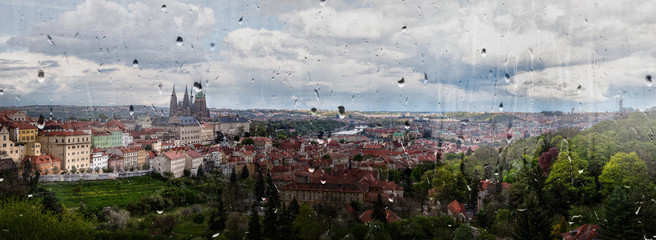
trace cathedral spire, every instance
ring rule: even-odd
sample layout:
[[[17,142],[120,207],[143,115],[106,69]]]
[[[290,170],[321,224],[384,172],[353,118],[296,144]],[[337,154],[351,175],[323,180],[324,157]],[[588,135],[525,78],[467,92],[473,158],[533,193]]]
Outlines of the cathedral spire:
[[[177,97],[175,91],[175,86],[174,84],[171,97],[169,111],[169,116],[176,116],[180,113],[179,112],[177,104]]]
[[[189,96],[188,92],[188,88],[189,87],[185,86],[185,91],[183,101],[182,111],[181,115],[184,116],[191,116],[191,109]]]

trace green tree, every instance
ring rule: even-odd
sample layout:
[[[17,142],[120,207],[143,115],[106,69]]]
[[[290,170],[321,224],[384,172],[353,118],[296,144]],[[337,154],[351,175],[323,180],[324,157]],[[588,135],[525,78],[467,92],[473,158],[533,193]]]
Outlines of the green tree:
[[[240,180],[244,180],[248,178],[250,175],[250,174],[248,170],[247,165],[244,165],[242,168],[240,175]]]
[[[387,220],[385,206],[382,200],[381,194],[379,193],[373,207],[372,218],[375,221],[380,221],[387,224]]]
[[[359,162],[363,160],[364,159],[363,155],[359,154],[357,154],[353,157],[353,161]]]
[[[297,201],[295,197],[294,196],[288,207],[288,209],[295,217],[298,214],[300,210],[300,206]]]
[[[318,215],[314,211],[309,205],[304,204],[300,206],[298,213],[294,222],[294,228],[298,233],[300,238],[306,240],[313,240],[318,239],[320,234],[324,232],[324,227],[318,220]]]
[[[467,186],[467,182],[464,176],[459,171],[453,172],[449,170],[445,165],[433,170],[426,171],[421,177],[421,181],[419,185],[427,190],[432,188],[434,191],[434,197],[438,200],[450,200],[455,199],[462,202],[468,199],[469,193]]]
[[[167,234],[171,233],[174,228],[177,224],[177,220],[176,220],[175,216],[166,214],[168,215],[160,215],[155,218],[153,222],[153,228],[158,229],[161,234]]]
[[[638,215],[635,213],[638,208],[636,203],[628,198],[627,193],[619,187],[616,187],[610,195],[609,195],[607,204],[605,206],[605,218],[600,227],[599,234],[602,239],[642,239],[643,235],[642,236],[641,226]]]
[[[246,138],[248,139],[244,139],[243,142],[244,145],[254,145],[254,140],[250,138]]]
[[[237,183],[237,176],[235,167],[233,165],[232,169],[229,179],[231,185],[233,185]]]
[[[453,234],[454,236],[453,240],[470,240],[474,239],[474,232],[470,226],[465,225],[461,225],[460,227],[455,230]]]
[[[263,225],[262,225],[264,237],[270,239],[274,240],[277,239],[285,239],[283,238],[279,238],[280,233],[278,231],[279,220],[278,217],[277,210],[272,203],[272,202],[269,201],[266,205],[265,214],[265,216],[263,220]]]
[[[248,229],[247,224],[249,220],[245,214],[235,212],[231,212],[226,222],[226,227],[224,231],[224,235],[229,239],[244,239],[245,233]]]
[[[99,113],[97,117],[100,119],[107,120],[105,119],[109,119],[109,117],[103,113]]]
[[[210,229],[215,231],[219,231],[220,232],[224,230],[226,226],[227,217],[227,213],[224,207],[223,200],[219,199],[216,206],[213,210],[209,219],[208,224]]]
[[[60,214],[46,210],[39,201],[19,200],[15,198],[10,198],[0,201],[0,226],[2,239],[66,239],[70,240],[85,239],[94,239],[96,234],[94,222],[79,215],[65,212]]]
[[[577,203],[584,202],[596,194],[596,185],[593,177],[589,176],[586,170],[588,163],[584,160],[580,159],[576,153],[563,151],[559,153],[558,157],[552,166],[550,174],[546,181],[546,188],[550,191],[561,197],[561,201],[566,201],[570,203]]]
[[[299,239],[297,231],[294,228],[294,222],[299,209],[298,203],[297,203],[295,197],[290,204],[290,206],[284,209],[279,219],[279,239],[294,240]]]
[[[251,240],[262,240],[263,238],[262,229],[259,216],[256,208],[256,204],[254,203],[251,208],[251,212],[248,223],[248,232],[246,238],[246,239]]]
[[[280,202],[280,198],[278,190],[274,183],[273,182],[270,173],[267,173],[267,180],[266,178],[267,184],[267,190],[266,194],[268,198],[268,202],[275,208],[279,208],[281,204]]]
[[[196,173],[196,177],[200,178],[202,179],[205,175],[205,173],[202,163],[201,164],[198,168]]]
[[[36,191],[38,182],[40,177],[40,172],[37,170],[33,169],[31,162],[32,161],[28,158],[23,164],[23,169],[22,176],[23,180],[30,188],[30,192],[32,192]]]
[[[261,171],[258,171],[258,175],[256,181],[254,190],[255,196],[257,201],[262,201],[265,196],[265,192],[264,179]]]
[[[528,239],[551,240],[551,232],[552,228],[550,224],[550,218],[539,202],[537,196],[533,193],[529,193],[524,199],[524,201],[516,211],[515,214],[515,220],[513,224],[513,231],[512,235],[514,239]]]
[[[603,168],[602,174],[599,176],[599,180],[603,187],[604,194],[608,194],[617,187],[629,187],[633,189],[644,189],[646,181],[644,180],[649,179],[647,171],[646,164],[643,160],[641,160],[635,152],[629,153],[619,152],[612,156],[610,160]]]

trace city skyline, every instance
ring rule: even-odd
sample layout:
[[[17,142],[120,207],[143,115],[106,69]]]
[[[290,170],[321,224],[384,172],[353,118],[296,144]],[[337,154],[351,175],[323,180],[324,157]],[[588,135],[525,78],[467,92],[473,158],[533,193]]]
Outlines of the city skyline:
[[[611,1],[592,3],[572,3],[565,1],[552,1],[539,6],[521,1],[500,4],[490,1],[431,3],[412,1],[351,2],[347,1],[249,1],[240,3],[204,1],[153,1],[119,2],[99,0],[41,2],[0,1],[2,21],[8,23],[0,27],[0,100],[3,106],[54,105],[104,106],[123,105],[167,106],[172,88],[201,82],[210,108],[256,109],[336,110],[338,106],[360,111],[452,112],[458,111],[493,112],[503,103],[505,112],[567,111],[590,112],[617,111],[619,95],[623,95],[625,107],[645,109],[656,105],[650,76],[656,74],[654,53],[649,44],[656,21],[647,14],[656,7],[656,3],[631,1],[620,7]],[[632,13],[625,12],[629,5],[638,5]]]

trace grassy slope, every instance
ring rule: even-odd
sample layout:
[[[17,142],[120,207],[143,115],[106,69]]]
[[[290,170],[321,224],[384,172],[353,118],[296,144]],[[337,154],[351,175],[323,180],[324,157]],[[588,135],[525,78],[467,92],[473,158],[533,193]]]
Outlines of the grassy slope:
[[[96,208],[110,206],[117,206],[123,208],[129,203],[139,201],[143,196],[147,196],[152,194],[159,190],[169,187],[169,183],[147,176],[138,177],[116,180],[88,181],[79,183],[75,182],[41,183],[42,187],[55,192],[58,200],[68,208],[77,208],[80,202],[85,203],[88,208]],[[77,193],[73,191],[74,187],[81,186],[81,191]]]

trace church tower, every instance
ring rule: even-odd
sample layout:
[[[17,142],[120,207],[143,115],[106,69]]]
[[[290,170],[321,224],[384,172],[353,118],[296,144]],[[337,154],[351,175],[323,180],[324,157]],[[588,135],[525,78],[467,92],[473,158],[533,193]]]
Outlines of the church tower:
[[[187,87],[185,87],[185,91],[183,101],[181,112],[181,116],[191,116],[191,109],[189,97],[188,91]]]
[[[197,93],[195,99],[194,103],[194,107],[195,113],[194,111],[194,116],[198,118],[209,118],[210,116],[206,104],[205,94],[202,91]]]
[[[175,86],[174,84],[171,97],[169,111],[169,117],[176,116],[180,115],[179,114],[177,103],[177,97],[175,91]]]

